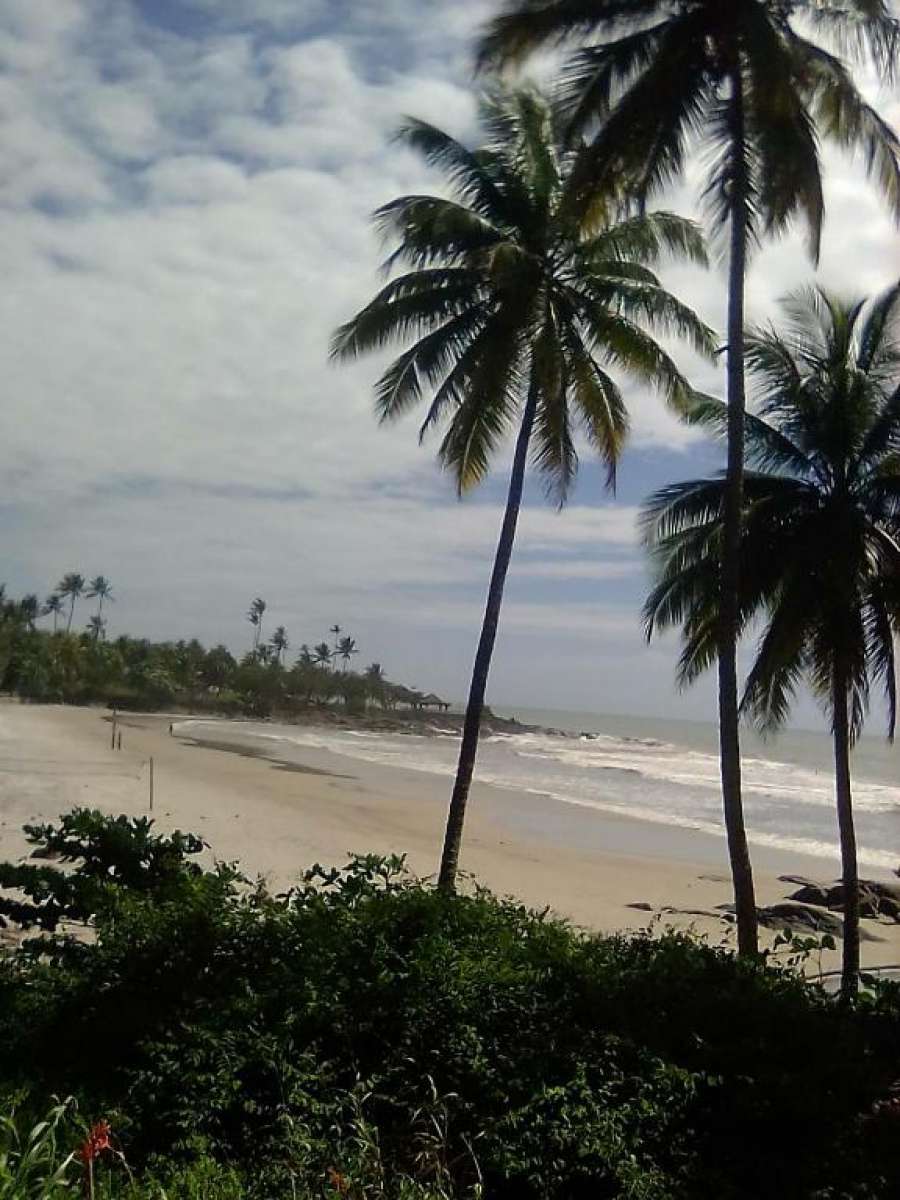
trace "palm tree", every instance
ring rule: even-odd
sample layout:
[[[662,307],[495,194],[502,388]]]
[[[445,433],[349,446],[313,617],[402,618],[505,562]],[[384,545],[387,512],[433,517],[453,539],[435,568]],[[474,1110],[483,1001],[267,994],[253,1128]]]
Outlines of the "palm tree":
[[[258,597],[252,601],[246,617],[254,628],[253,649],[255,655],[258,649],[262,630],[262,619],[267,607],[266,603],[262,598]]]
[[[94,640],[98,641],[106,636],[105,634],[106,622],[99,612],[90,616],[87,628]]]
[[[105,599],[113,602],[112,587],[109,581],[103,575],[98,575],[88,584],[88,590],[86,594],[88,598],[98,598],[98,605],[97,616],[102,619],[102,608]]]
[[[380,703],[383,709],[385,706],[387,681],[381,663],[374,662],[365,669],[364,676],[368,689],[369,695]]]
[[[345,672],[347,670],[352,657],[359,652],[354,639],[349,636],[342,638],[334,654],[343,660]]]
[[[895,210],[900,215],[900,143],[892,130],[863,99],[841,57],[829,52],[872,57],[885,77],[893,73],[900,29],[884,0],[577,0],[516,0],[487,27],[478,53],[481,66],[513,64],[544,47],[578,39],[591,43],[572,59],[563,86],[573,129],[597,131],[583,162],[581,203],[590,207],[594,197],[617,185],[641,202],[682,173],[687,145],[701,137],[711,152],[705,195],[716,227],[730,226],[727,353],[728,443],[728,495],[720,581],[722,596],[718,659],[720,741],[723,805],[735,891],[740,951],[751,954],[758,950],[754,891],[742,809],[737,677],[738,565],[743,478],[744,349],[743,344],[745,278],[748,247],[765,234],[779,234],[798,216],[809,225],[811,256],[817,260],[824,210],[818,136],[859,151]]]
[[[333,652],[329,644],[324,642],[318,644],[313,648],[314,660],[316,664],[325,667],[330,666],[332,662]]]
[[[19,611],[21,620],[24,622],[29,630],[33,631],[35,627],[35,623],[40,613],[40,604],[37,594],[26,594],[19,602]]]
[[[58,594],[54,593],[46,598],[42,611],[42,615],[53,615],[53,632],[57,633],[58,617],[63,608],[62,598]]]
[[[330,627],[330,632],[333,636],[334,640],[334,646],[333,650],[335,658],[339,653],[339,645],[340,635],[342,631],[342,627],[337,623]]]
[[[77,573],[67,573],[57,586],[56,590],[60,597],[67,597],[71,603],[67,622],[67,633],[71,631],[72,622],[76,600],[83,594],[85,583],[84,577]]]
[[[763,618],[764,626],[741,706],[767,730],[783,724],[799,681],[805,680],[830,714],[833,735],[844,896],[843,994],[849,998],[857,989],[859,962],[859,894],[849,755],[863,724],[872,683],[883,686],[888,701],[890,737],[895,727],[896,691],[893,639],[900,627],[900,284],[869,305],[842,303],[821,290],[797,293],[785,303],[790,322],[785,333],[758,331],[747,336],[747,363],[759,385],[760,415],[744,418],[748,459],[757,469],[747,473],[741,555],[740,626]],[[690,683],[716,656],[715,629],[721,613],[717,573],[727,502],[727,480],[715,479],[679,483],[656,494],[646,508],[646,530],[660,578],[644,606],[648,633],[681,624],[685,640],[680,665],[681,682]],[[694,419],[720,433],[727,431],[728,411],[718,401],[706,400],[698,404]]]
[[[276,662],[280,664],[286,651],[289,647],[288,637],[284,626],[278,626],[274,632],[270,641],[270,644],[276,655]]]
[[[296,665],[306,667],[313,665],[317,661],[315,656],[306,643],[301,645],[297,660]]]
[[[610,485],[629,423],[622,394],[607,369],[611,366],[642,383],[658,386],[676,407],[691,394],[685,379],[647,330],[686,336],[700,352],[712,353],[712,334],[691,311],[663,289],[651,267],[667,252],[705,263],[703,241],[694,223],[660,212],[619,221],[612,200],[576,222],[570,215],[582,148],[564,144],[560,116],[538,92],[523,90],[493,95],[481,105],[487,144],[474,151],[428,123],[410,119],[398,136],[430,165],[444,169],[455,199],[416,194],[394,200],[375,214],[379,227],[398,241],[388,265],[409,267],[334,336],[333,356],[347,359],[395,341],[413,341],[376,384],[376,410],[382,422],[398,418],[419,402],[426,387],[433,394],[421,432],[446,425],[437,458],[453,475],[460,494],[482,481],[507,434],[517,430],[507,501],[475,661],[439,876],[443,890],[454,889],[465,810],[476,756],[485,692],[530,452],[554,499],[562,506],[577,472],[576,430],[606,464]]]

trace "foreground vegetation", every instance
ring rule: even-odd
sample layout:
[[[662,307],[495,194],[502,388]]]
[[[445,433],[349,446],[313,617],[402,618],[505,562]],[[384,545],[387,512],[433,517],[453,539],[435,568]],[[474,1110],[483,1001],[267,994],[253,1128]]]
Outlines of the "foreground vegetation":
[[[33,865],[0,867],[0,915],[45,937],[0,960],[0,1099],[22,1137],[58,1096],[73,1096],[78,1108],[55,1113],[55,1147],[34,1170],[42,1179],[84,1141],[87,1124],[110,1121],[112,1146],[92,1163],[96,1195],[228,1199],[243,1197],[629,1197],[633,1198],[894,1197],[900,1178],[897,1105],[890,1090],[900,1074],[900,991],[891,985],[845,1009],[792,974],[677,936],[597,937],[483,892],[449,897],[407,876],[399,859],[356,858],[341,871],[314,866],[290,893],[275,897],[245,882],[233,866],[202,867],[202,841],[189,835],[157,837],[149,822],[82,812],[30,833],[41,854]],[[65,920],[89,917],[96,936],[87,942],[64,935]],[[0,1197],[54,1195],[53,1190],[6,1190],[0,1165]],[[85,1165],[76,1155],[66,1177],[79,1180]],[[14,1149],[12,1126],[5,1126],[6,1150]]]

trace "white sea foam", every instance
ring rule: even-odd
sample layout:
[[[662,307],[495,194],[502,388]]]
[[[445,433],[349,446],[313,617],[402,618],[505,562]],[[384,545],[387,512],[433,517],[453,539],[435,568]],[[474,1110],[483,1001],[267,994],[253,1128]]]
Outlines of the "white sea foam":
[[[567,737],[531,732],[495,735],[482,740],[476,776],[484,782],[546,796],[555,801],[618,816],[723,836],[719,792],[719,761],[715,754],[650,737],[603,734]],[[826,768],[749,755],[744,760],[744,795],[750,841],[761,845],[834,860],[836,841],[832,776]],[[321,749],[365,761],[448,777],[454,774],[459,737],[448,730],[434,736],[311,727],[241,725],[242,734],[301,748]],[[868,779],[856,779],[854,792],[862,864],[889,869],[900,861],[900,788]],[[204,722],[187,722],[199,736]]]

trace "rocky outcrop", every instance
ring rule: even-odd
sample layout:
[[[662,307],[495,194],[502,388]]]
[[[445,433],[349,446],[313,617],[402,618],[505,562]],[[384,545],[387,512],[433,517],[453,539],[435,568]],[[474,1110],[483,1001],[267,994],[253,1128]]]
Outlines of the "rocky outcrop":
[[[863,918],[900,923],[900,885],[879,881],[861,880],[859,884],[860,914]],[[790,896],[790,900],[802,904],[815,906],[834,911],[843,911],[844,891],[842,883],[822,883],[797,876],[782,876],[781,881],[799,885],[799,889]]]

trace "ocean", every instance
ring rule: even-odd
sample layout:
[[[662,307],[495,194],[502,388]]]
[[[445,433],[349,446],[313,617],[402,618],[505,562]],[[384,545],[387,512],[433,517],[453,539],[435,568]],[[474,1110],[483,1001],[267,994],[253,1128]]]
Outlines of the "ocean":
[[[716,728],[699,722],[519,708],[514,711],[494,707],[498,714],[562,732],[570,736],[547,733],[498,734],[481,740],[475,776],[483,782],[536,793],[556,802],[723,837]],[[744,804],[751,844],[834,860],[837,856],[837,825],[835,817],[830,739],[826,732],[786,731],[766,741],[748,730],[743,735]],[[331,751],[351,758],[451,777],[455,770],[459,738],[451,731],[441,732],[440,717],[433,719],[436,735],[424,736],[321,727],[257,726],[254,732],[262,738]],[[860,865],[887,870],[900,866],[900,751],[872,734],[861,741],[853,760],[854,796]]]

